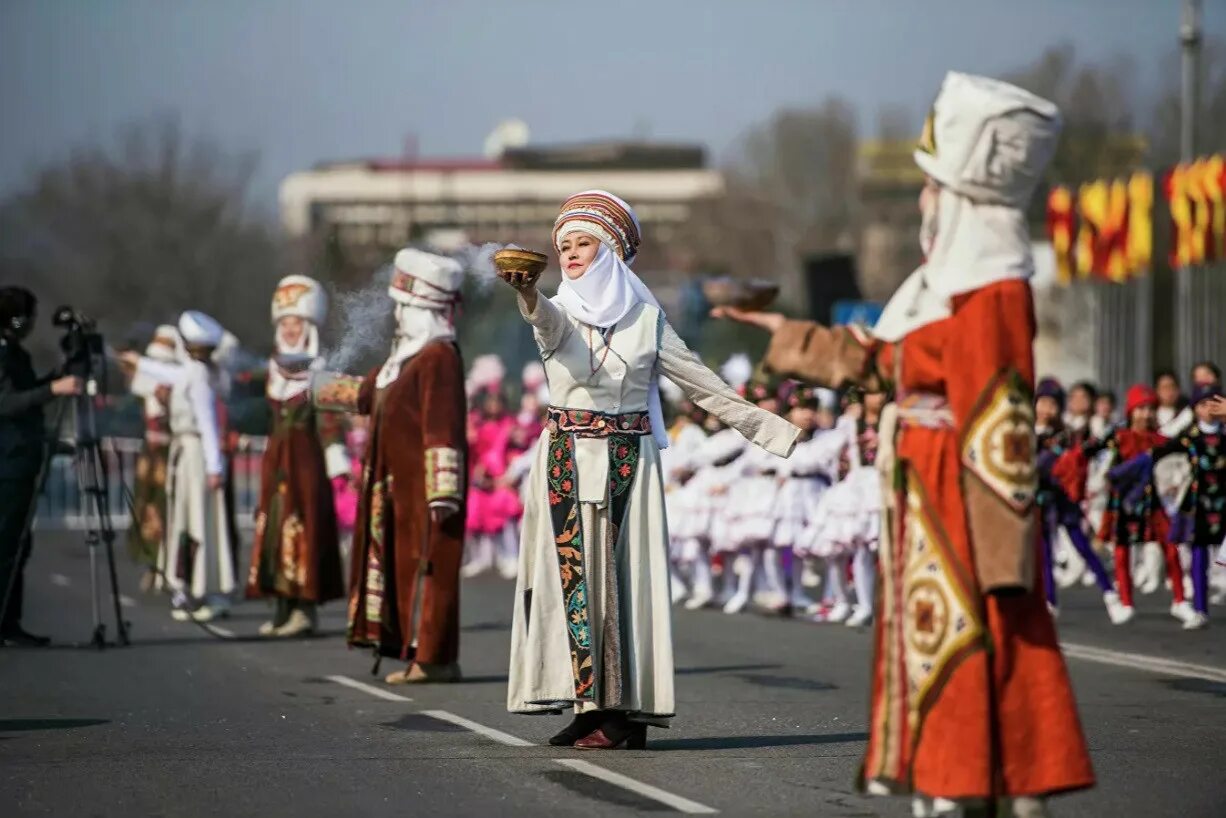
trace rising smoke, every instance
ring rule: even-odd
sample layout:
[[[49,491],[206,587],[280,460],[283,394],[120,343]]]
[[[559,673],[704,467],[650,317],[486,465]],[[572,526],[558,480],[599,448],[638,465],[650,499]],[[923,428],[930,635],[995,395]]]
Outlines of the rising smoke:
[[[334,294],[333,298],[341,331],[341,338],[335,348],[325,353],[328,368],[335,371],[347,371],[371,352],[390,348],[393,327],[390,317],[394,308],[387,294],[394,267],[389,264],[377,271],[370,284],[358,290]],[[498,279],[493,254],[505,245],[492,242],[479,245],[470,244],[452,251],[448,254],[462,265],[468,277],[468,284],[485,293]],[[431,248],[423,247],[426,252],[438,252]]]

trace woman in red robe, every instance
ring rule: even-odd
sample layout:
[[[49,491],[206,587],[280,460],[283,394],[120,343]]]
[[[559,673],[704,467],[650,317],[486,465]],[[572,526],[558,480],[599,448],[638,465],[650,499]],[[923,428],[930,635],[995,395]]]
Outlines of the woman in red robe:
[[[1094,778],[1070,682],[1036,570],[1039,552],[1033,399],[1035,317],[1028,278],[1033,270],[1024,210],[1055,147],[1061,121],[1055,106],[1018,88],[986,78],[950,73],[935,104],[915,159],[929,178],[921,197],[925,263],[898,289],[873,332],[729,310],[716,312],[774,332],[764,363],[774,372],[828,385],[893,383],[897,401],[883,419],[878,464],[885,483],[869,737],[862,778],[868,792],[914,794],[917,814],[937,814],[960,807],[1019,815],[1042,814],[1045,796],[1092,786]]]
[[[272,319],[276,328],[276,353],[269,363],[267,398],[273,421],[261,466],[261,491],[247,585],[248,598],[273,598],[277,602],[273,619],[260,626],[260,635],[286,637],[308,634],[317,628],[317,605],[345,595],[338,541],[339,536],[330,478],[348,472],[340,423],[336,413],[317,412],[311,403],[309,374],[312,367],[320,364],[318,329],[326,314],[326,296],[320,284],[307,276],[291,275],[279,282],[272,301]]]

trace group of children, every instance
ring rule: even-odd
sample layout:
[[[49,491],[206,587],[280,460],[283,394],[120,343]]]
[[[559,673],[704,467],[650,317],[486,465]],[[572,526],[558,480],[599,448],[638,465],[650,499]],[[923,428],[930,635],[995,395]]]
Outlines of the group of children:
[[[715,605],[730,615],[755,607],[771,614],[808,616],[815,621],[861,626],[872,621],[881,488],[874,464],[877,446],[877,427],[886,396],[880,393],[849,393],[842,398],[830,390],[808,388],[791,381],[776,385],[753,379],[737,389],[761,408],[776,412],[804,431],[791,457],[784,460],[757,449],[696,406],[681,402],[669,433],[672,444],[662,454],[674,572],[673,599],[690,610]],[[823,592],[817,601],[810,594],[819,584]]]
[[[754,378],[745,359],[737,357],[722,372],[745,398],[801,427],[806,435],[788,460],[757,449],[696,406],[671,395],[670,446],[662,452],[673,571],[673,600],[691,610],[715,606],[732,615],[751,609],[861,627],[872,620],[881,487],[875,467],[877,427],[887,394],[832,391]],[[1035,400],[1043,586],[1053,615],[1058,615],[1059,590],[1079,582],[1099,588],[1110,621],[1121,626],[1135,617],[1134,589],[1151,594],[1165,584],[1172,596],[1171,614],[1190,630],[1207,627],[1210,602],[1226,593],[1226,581],[1214,592],[1210,579],[1226,580],[1226,565],[1214,575],[1214,551],[1226,563],[1226,448],[1217,368],[1203,363],[1193,372],[1194,389],[1185,401],[1173,376],[1162,374],[1153,388],[1139,384],[1128,391],[1121,420],[1116,420],[1114,399],[1083,382],[1066,391],[1052,378],[1039,382]],[[470,488],[466,577],[496,568],[503,576],[514,577],[521,506],[518,494],[541,429],[543,379],[533,366],[525,371],[521,409],[512,414],[503,396],[501,364],[493,357],[478,359],[470,373]]]
[[[1159,377],[1156,389],[1140,383],[1128,389],[1121,423],[1095,424],[1092,409],[1096,396],[1091,386],[1080,383],[1066,393],[1056,381],[1047,378],[1037,386],[1035,407],[1040,489],[1038,494],[1044,545],[1043,580],[1050,608],[1056,614],[1058,587],[1076,582],[1083,566],[1087,580],[1099,586],[1111,622],[1125,625],[1135,614],[1133,587],[1151,593],[1163,584],[1163,572],[1173,600],[1169,612],[1189,630],[1207,628],[1211,592],[1210,583],[1214,551],[1223,549],[1220,558],[1226,563],[1226,457],[1222,421],[1226,416],[1217,367],[1206,363],[1194,368],[1191,396],[1182,401],[1178,383],[1169,373]],[[1099,541],[1103,550],[1096,552],[1091,540]]]

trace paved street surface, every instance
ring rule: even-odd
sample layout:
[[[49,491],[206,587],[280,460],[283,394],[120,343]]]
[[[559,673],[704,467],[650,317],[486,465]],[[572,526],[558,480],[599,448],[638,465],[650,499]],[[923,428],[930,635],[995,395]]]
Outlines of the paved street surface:
[[[343,647],[343,606],[328,606],[322,637],[269,643],[253,636],[269,610],[263,603],[242,603],[213,637],[195,625],[171,621],[164,598],[139,596],[133,567],[120,565],[134,645],[100,652],[72,644],[88,641],[91,630],[87,550],[76,535],[41,534],[27,574],[27,627],[55,637],[55,649],[0,651],[0,816],[524,816],[718,812],[725,815],[906,816],[906,804],[857,795],[852,785],[865,741],[868,631],[710,612],[676,613],[679,714],[671,730],[651,732],[648,752],[585,753],[542,746],[562,718],[511,716],[504,709],[512,587],[492,578],[469,582],[464,590],[463,685],[390,689],[369,675],[371,658]],[[1066,593],[1060,625],[1100,781],[1099,789],[1057,801],[1057,816],[1221,816],[1226,810],[1226,629],[1182,633],[1153,597],[1129,629],[1110,628],[1095,596],[1083,590]]]

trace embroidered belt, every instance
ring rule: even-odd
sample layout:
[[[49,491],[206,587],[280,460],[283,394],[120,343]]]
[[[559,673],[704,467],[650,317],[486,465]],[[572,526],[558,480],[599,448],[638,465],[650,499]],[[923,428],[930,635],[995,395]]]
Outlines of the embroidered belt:
[[[569,409],[549,407],[547,427],[551,435],[566,433],[586,438],[605,438],[615,435],[625,435],[644,436],[652,433],[649,416],[646,411],[632,412],[621,414],[610,414],[587,410]]]
[[[899,423],[903,427],[920,427],[934,429],[952,429],[954,425],[954,417],[946,396],[933,393],[913,392],[899,397],[897,401]]]

